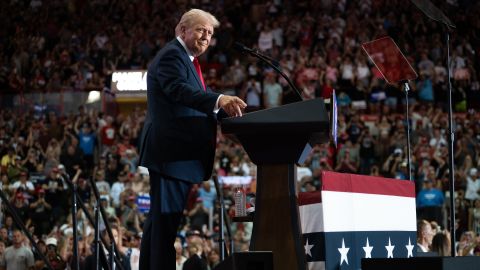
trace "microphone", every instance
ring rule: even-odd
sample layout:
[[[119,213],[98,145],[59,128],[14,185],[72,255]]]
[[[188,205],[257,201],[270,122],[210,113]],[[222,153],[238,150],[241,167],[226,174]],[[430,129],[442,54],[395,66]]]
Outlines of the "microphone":
[[[247,214],[250,214],[255,213],[255,197],[251,197],[253,198],[250,198],[249,202],[250,204],[250,206],[247,210],[246,208]]]
[[[249,52],[247,53],[253,52],[253,50],[247,47],[241,43],[237,42],[234,43],[234,48],[239,51],[242,52]]]
[[[284,72],[282,72],[281,68],[278,62],[278,61],[272,59],[266,55],[265,55],[261,53],[256,50],[249,48],[242,44],[238,42],[234,42],[234,48],[239,51],[244,53],[248,53],[257,58],[261,60],[272,68],[285,79],[293,90],[295,91],[298,101],[303,101],[303,97],[298,89],[288,77]]]
[[[239,51],[243,53],[248,53],[260,58],[264,58],[269,61],[270,61],[270,63],[277,67],[280,67],[280,63],[277,61],[262,53],[255,49],[250,48],[241,43],[237,42],[234,43],[234,48]]]
[[[252,205],[254,208],[255,205],[255,201],[256,203],[255,198],[256,197],[251,197],[249,201],[250,205]]]

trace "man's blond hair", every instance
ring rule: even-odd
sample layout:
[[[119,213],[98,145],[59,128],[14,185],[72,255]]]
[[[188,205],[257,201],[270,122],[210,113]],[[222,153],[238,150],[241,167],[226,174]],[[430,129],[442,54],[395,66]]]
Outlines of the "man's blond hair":
[[[204,11],[200,9],[190,9],[189,11],[183,14],[180,20],[175,29],[175,32],[176,36],[180,35],[182,25],[183,26],[187,28],[191,27],[195,24],[201,19],[206,19],[208,23],[212,25],[214,27],[212,28],[217,28],[220,24],[220,22],[211,13]]]

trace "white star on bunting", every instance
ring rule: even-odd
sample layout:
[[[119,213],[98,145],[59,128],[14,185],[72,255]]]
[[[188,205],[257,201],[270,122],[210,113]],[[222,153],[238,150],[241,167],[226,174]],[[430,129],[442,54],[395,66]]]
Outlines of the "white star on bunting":
[[[373,246],[369,246],[369,241],[367,236],[366,246],[363,247],[363,249],[365,252],[365,258],[372,258],[371,255],[372,249],[373,251]]]
[[[345,247],[344,239],[342,237],[342,247],[340,248],[338,248],[339,253],[340,251],[341,256],[340,265],[342,265],[344,261],[345,261],[348,266],[348,263],[349,265],[348,260],[347,254],[349,250],[350,249]]]
[[[406,244],[407,252],[408,250],[407,258],[413,257],[413,250],[415,246],[411,244],[411,241],[409,236],[409,241],[407,246]]]
[[[387,253],[387,258],[393,258],[393,250],[395,246],[393,245],[392,247],[391,243],[390,236],[389,239],[388,246],[385,246],[386,250],[387,248],[388,255]]]
[[[308,238],[307,238],[305,246],[304,245],[305,250],[305,254],[310,256],[311,257],[312,257],[311,252],[311,250],[314,245],[309,245],[308,242]]]

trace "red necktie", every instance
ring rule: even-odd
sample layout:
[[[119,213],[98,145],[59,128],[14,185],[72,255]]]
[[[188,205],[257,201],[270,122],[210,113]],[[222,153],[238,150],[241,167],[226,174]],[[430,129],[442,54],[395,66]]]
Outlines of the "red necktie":
[[[197,73],[200,79],[203,86],[203,90],[206,91],[205,83],[203,77],[200,65],[197,57],[194,57],[193,63],[195,67]]]

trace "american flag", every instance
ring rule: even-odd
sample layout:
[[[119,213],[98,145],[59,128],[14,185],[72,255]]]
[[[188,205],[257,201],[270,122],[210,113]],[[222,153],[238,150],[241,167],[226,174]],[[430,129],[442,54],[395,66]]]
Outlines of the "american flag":
[[[322,189],[318,192],[299,193],[299,208],[305,252],[309,270],[325,269],[329,270],[338,269],[361,269],[361,258],[406,258],[415,256],[416,238],[416,216],[414,183],[409,181],[330,172],[322,172]]]

